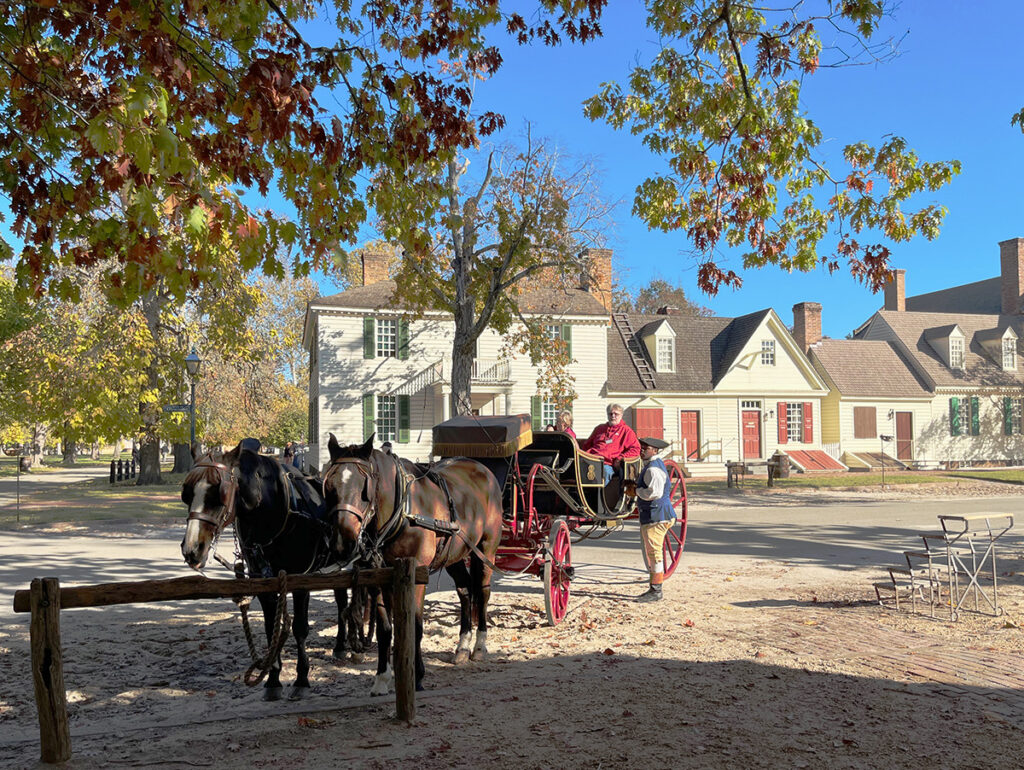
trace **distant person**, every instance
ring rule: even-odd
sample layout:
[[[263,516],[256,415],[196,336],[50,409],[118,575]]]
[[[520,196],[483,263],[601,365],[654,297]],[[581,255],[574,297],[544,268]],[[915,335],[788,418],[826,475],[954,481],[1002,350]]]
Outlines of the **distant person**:
[[[547,424],[544,429],[545,432],[555,432],[556,428],[553,424]]]
[[[385,455],[391,455],[393,447],[391,441],[385,441],[381,446],[381,450]]]
[[[663,546],[665,538],[677,518],[671,499],[671,487],[666,466],[658,456],[658,452],[668,447],[668,442],[657,438],[640,438],[641,456],[643,464],[638,482],[627,482],[627,492],[634,491],[637,497],[642,540],[649,567],[649,590],[636,599],[642,603],[662,600],[662,585],[664,581]]]
[[[572,413],[568,410],[564,410],[558,413],[555,425],[555,430],[566,433],[576,439],[577,437],[573,429],[573,420]]]
[[[623,409],[621,405],[614,403],[607,407],[608,421],[596,427],[590,436],[581,446],[583,450],[601,456],[604,461],[604,479],[606,486],[613,474],[613,470],[621,465],[623,459],[637,458],[640,454],[640,444],[634,431],[622,421]]]
[[[284,464],[289,465],[293,464],[295,454],[293,442],[289,441],[288,440],[283,451],[283,458]]]

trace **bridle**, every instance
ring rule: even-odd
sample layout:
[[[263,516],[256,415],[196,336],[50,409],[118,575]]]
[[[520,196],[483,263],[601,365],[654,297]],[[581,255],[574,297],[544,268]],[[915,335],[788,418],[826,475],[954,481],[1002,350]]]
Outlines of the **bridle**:
[[[339,501],[333,510],[352,514],[358,519],[361,528],[366,516],[379,507],[376,495],[379,488],[376,469],[369,461],[358,458],[339,458],[333,461],[324,476],[322,483],[322,495],[325,502],[327,498],[327,482],[343,465],[353,465],[359,474],[364,478],[363,497],[367,502],[366,508],[361,509],[352,504]],[[372,496],[370,492],[370,485],[372,479],[374,488]]]
[[[230,468],[224,463],[215,461],[211,456],[206,455],[193,466],[193,470],[201,468],[211,468],[215,470],[218,477],[218,483],[223,511],[218,517],[206,512],[205,506],[199,510],[190,509],[187,520],[198,520],[212,525],[218,533],[234,522],[236,513],[235,508],[235,501],[238,485],[234,467]]]

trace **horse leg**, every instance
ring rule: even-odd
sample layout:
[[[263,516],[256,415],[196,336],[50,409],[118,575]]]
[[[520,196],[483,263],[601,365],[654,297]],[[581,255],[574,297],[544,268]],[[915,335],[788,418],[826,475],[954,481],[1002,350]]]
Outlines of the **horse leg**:
[[[368,593],[365,587],[352,587],[351,601],[346,611],[347,620],[346,624],[347,640],[348,645],[351,649],[350,658],[353,663],[363,663],[366,646],[364,627],[364,612],[366,608]]]
[[[423,661],[421,645],[424,630],[423,615],[426,585],[415,585],[415,591],[416,612],[415,615],[415,687],[416,691],[421,691],[424,689],[422,683],[425,673],[425,666]]]
[[[391,661],[392,628],[389,609],[391,601],[391,590],[382,588],[377,597],[377,620],[378,662],[377,671],[371,691],[371,695],[386,695],[393,690],[394,682],[394,676]]]
[[[471,585],[473,593],[473,604],[477,613],[477,627],[476,642],[470,659],[476,661],[486,660],[487,652],[486,644],[487,630],[487,612],[491,591],[490,585],[493,569],[484,563],[474,554],[471,558]]]
[[[263,611],[265,631],[268,647],[272,644],[278,601],[278,593],[260,593],[257,598]],[[275,701],[281,699],[283,688],[280,681],[280,672],[283,665],[279,654],[272,663],[264,684],[263,701]]]
[[[335,643],[332,654],[335,660],[344,660],[348,649],[347,644],[346,632],[348,623],[348,593],[347,589],[335,589],[334,594],[337,608],[338,624],[338,628]]]
[[[471,578],[464,561],[460,560],[446,567],[446,571],[453,579],[460,602],[460,625],[459,640],[454,659],[455,665],[462,665],[470,661],[470,655],[472,624],[471,615],[472,599],[470,585]]]
[[[309,590],[294,590],[293,595],[293,612],[292,631],[295,638],[297,647],[296,680],[288,696],[289,700],[301,700],[309,691],[309,660],[306,647],[309,629],[308,613],[309,605]]]

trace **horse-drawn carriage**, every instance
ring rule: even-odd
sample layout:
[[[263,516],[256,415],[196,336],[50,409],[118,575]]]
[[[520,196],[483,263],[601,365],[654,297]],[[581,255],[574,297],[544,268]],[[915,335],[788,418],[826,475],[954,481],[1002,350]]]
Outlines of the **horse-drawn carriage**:
[[[433,429],[434,455],[442,457],[468,457],[479,461],[493,473],[502,491],[503,520],[501,541],[495,562],[500,569],[536,575],[543,578],[547,619],[553,625],[560,623],[567,611],[573,574],[571,542],[603,537],[623,526],[624,521],[638,517],[636,498],[625,493],[625,480],[635,480],[640,472],[640,458],[626,460],[605,486],[602,457],[583,451],[570,435],[560,432],[533,432],[529,414],[494,417],[461,416],[439,424]],[[687,527],[687,496],[683,472],[673,461],[665,460],[671,486],[671,499],[678,518],[663,543],[664,577],[671,576],[682,555]]]

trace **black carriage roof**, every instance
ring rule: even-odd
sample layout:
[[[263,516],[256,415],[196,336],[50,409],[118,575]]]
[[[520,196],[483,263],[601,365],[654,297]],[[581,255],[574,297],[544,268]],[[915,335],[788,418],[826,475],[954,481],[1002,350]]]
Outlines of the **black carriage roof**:
[[[465,415],[452,418],[435,426],[433,430],[433,455],[438,456],[497,457],[510,456],[533,441],[531,416],[526,414],[498,416],[483,416]]]

